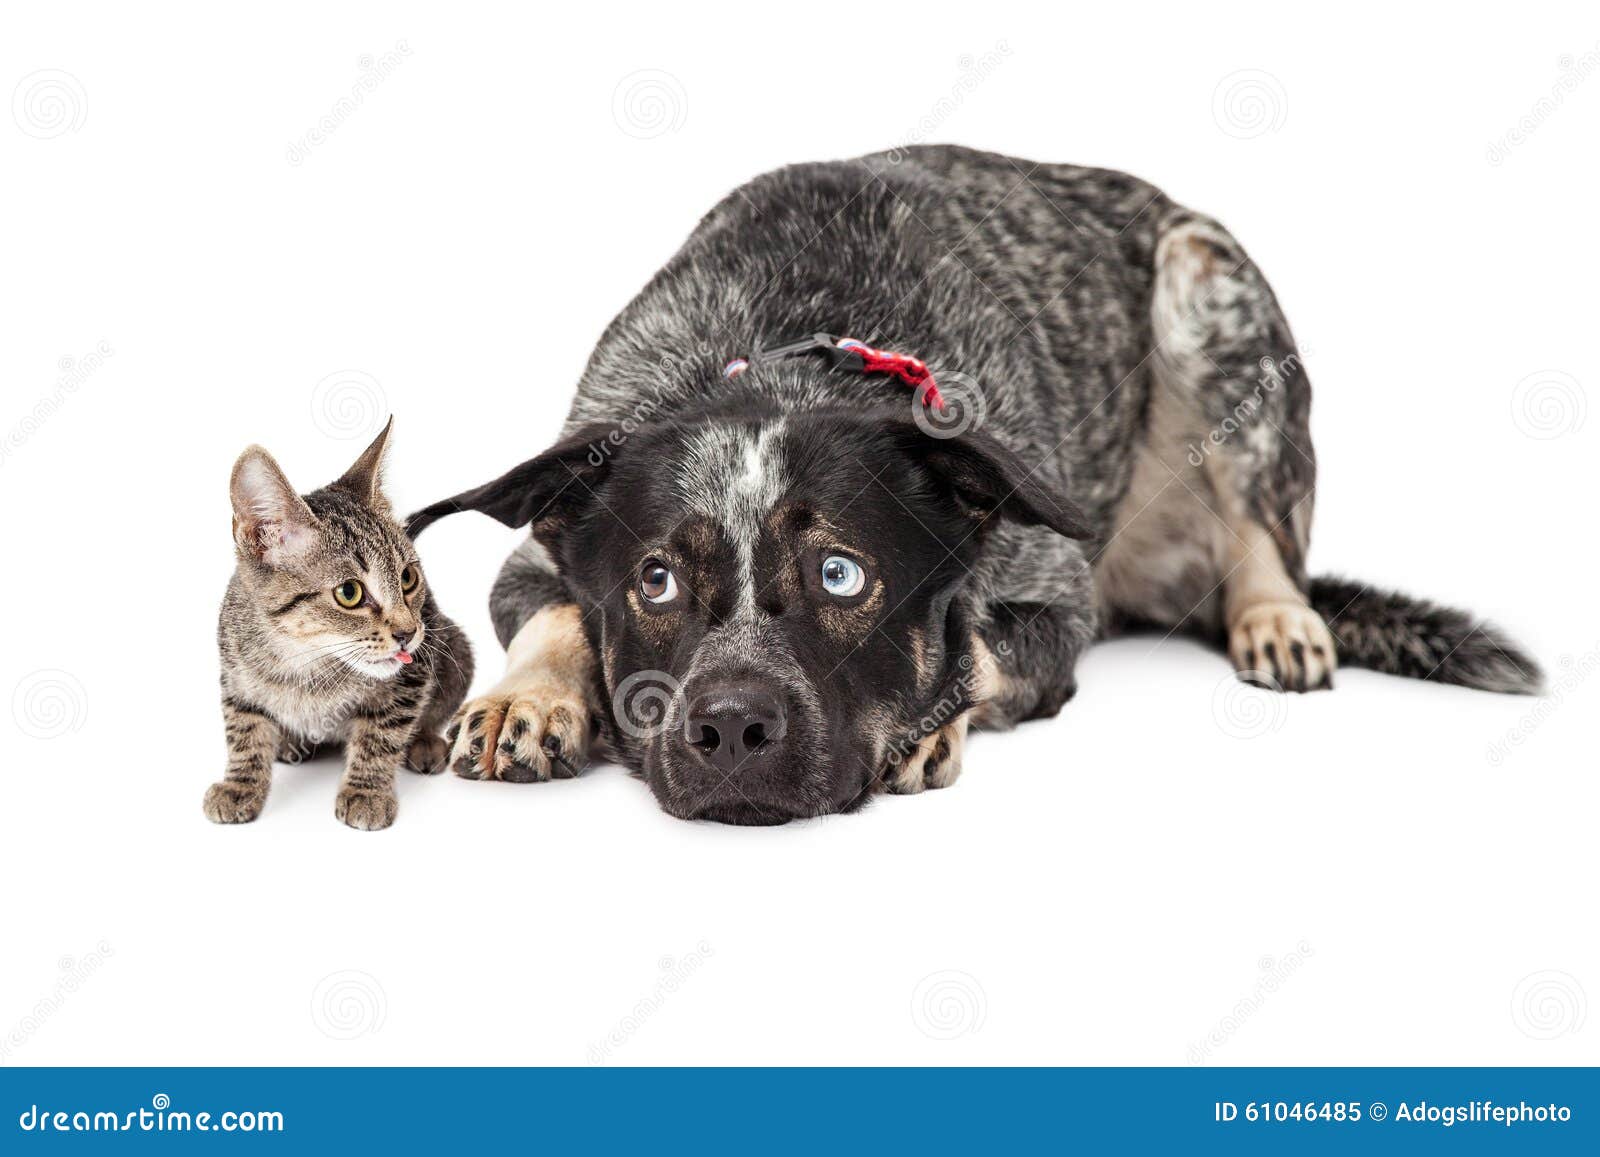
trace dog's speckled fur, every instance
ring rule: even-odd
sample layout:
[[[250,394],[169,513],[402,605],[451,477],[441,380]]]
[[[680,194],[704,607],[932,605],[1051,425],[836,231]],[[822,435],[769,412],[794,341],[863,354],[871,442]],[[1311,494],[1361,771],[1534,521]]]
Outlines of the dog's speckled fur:
[[[580,382],[561,445],[492,482],[414,516],[413,531],[456,509],[478,509],[533,532],[495,582],[490,611],[503,643],[565,606],[574,608],[599,686],[563,688],[617,757],[641,772],[673,815],[757,823],[854,808],[872,791],[944,786],[955,778],[970,710],[988,727],[1054,714],[1073,693],[1075,660],[1093,638],[1131,623],[1192,630],[1227,646],[1243,676],[1296,691],[1331,685],[1335,659],[1350,663],[1503,691],[1534,688],[1538,669],[1509,642],[1458,614],[1309,579],[1306,570],[1315,477],[1306,375],[1287,323],[1265,279],[1227,230],[1124,173],[1028,162],[951,147],[922,147],[845,162],[799,165],[759,177],[711,210],[681,249],[606,329]],[[756,364],[730,381],[726,362],[819,331],[921,356],[939,378],[978,394],[982,419],[955,437],[933,437],[915,424],[911,394],[889,381],[836,372],[812,356]],[[683,703],[694,688],[734,677],[781,689],[791,723],[782,748],[730,775],[718,775],[683,740]],[[572,662],[516,646],[505,683],[463,712],[457,757],[494,750],[506,704]],[[618,725],[612,692],[643,671],[682,688],[647,735]],[[852,600],[829,597],[813,581],[820,555],[836,550],[865,561],[869,584]],[[640,600],[635,578],[649,557],[670,565],[685,591],[665,609]],[[994,657],[983,681],[968,677],[976,658]]]

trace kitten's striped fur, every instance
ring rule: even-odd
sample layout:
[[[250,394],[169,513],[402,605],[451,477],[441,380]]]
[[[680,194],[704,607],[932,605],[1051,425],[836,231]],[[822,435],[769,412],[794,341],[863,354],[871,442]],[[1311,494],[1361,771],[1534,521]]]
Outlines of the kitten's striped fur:
[[[204,814],[219,824],[249,822],[259,815],[267,795],[274,758],[296,763],[337,744],[345,748],[348,763],[336,797],[335,816],[352,827],[370,830],[388,827],[395,818],[394,770],[401,763],[422,774],[442,770],[448,749],[438,730],[460,704],[471,681],[472,659],[466,636],[436,606],[409,538],[395,520],[381,489],[381,467],[390,429],[388,425],[351,468],[332,485],[302,497],[295,492],[271,456],[259,447],[249,447],[235,464],[231,485],[237,565],[222,606],[218,630],[223,708],[229,757],[226,775],[205,793]],[[335,587],[358,582],[361,601],[348,609],[335,598]]]

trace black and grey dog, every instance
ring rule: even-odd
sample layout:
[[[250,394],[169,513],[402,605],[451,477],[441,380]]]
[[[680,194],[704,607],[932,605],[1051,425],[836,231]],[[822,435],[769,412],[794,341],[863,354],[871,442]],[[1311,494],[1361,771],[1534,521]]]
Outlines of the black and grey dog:
[[[846,162],[794,166],[760,177],[724,200],[605,332],[585,371],[560,444],[493,481],[414,515],[412,532],[455,510],[474,509],[533,534],[509,559],[491,593],[492,618],[509,655],[506,678],[459,714],[450,761],[462,776],[530,782],[574,773],[598,735],[675,816],[756,824],[856,809],[876,791],[916,792],[955,781],[969,724],[1000,727],[1055,714],[1075,692],[1074,663],[1093,639],[1136,625],[1188,630],[1220,644],[1244,679],[1295,692],[1331,686],[1336,662],[1498,691],[1535,691],[1539,670],[1515,645],[1460,612],[1306,572],[1315,480],[1306,374],[1288,325],[1264,277],[1227,230],[1124,173],[1027,162],[955,147],[918,147]]]

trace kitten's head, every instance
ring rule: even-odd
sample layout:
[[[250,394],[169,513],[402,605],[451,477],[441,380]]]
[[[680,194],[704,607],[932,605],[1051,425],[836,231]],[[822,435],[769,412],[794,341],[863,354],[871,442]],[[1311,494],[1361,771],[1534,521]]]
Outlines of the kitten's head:
[[[367,677],[388,680],[404,666],[423,641],[422,607],[426,587],[414,546],[394,518],[381,487],[382,463],[393,419],[349,470],[334,483],[302,497],[292,487],[270,453],[251,445],[235,463],[230,486],[239,574],[267,628],[270,643],[287,664],[310,671],[321,660],[339,662]]]

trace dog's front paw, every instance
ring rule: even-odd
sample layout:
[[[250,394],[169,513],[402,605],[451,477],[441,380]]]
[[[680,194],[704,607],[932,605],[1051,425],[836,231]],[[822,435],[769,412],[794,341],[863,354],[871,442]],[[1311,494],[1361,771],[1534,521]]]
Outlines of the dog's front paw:
[[[498,691],[464,705],[446,735],[452,742],[449,761],[456,774],[468,779],[495,779],[519,783],[574,777],[585,765],[591,732],[591,713],[582,695],[550,684],[533,683],[511,691]]]
[[[1337,663],[1334,641],[1319,615],[1312,609],[1296,602],[1262,603],[1244,610],[1229,629],[1229,656],[1242,680],[1278,690],[1306,691],[1331,688]]]
[[[914,744],[903,747],[891,754],[883,785],[893,794],[911,794],[930,789],[944,788],[955,782],[961,771],[965,740],[968,728],[968,714],[964,714],[924,736]]]
[[[360,830],[382,830],[393,824],[398,810],[398,800],[392,792],[342,787],[336,796],[335,816],[350,827]]]
[[[202,802],[205,816],[214,823],[227,824],[247,823],[257,819],[263,808],[267,793],[259,788],[228,781],[223,781],[210,785]]]
[[[442,771],[445,766],[449,752],[449,744],[440,736],[430,733],[422,733],[413,738],[407,748],[404,762],[407,769],[420,774],[434,774]]]

